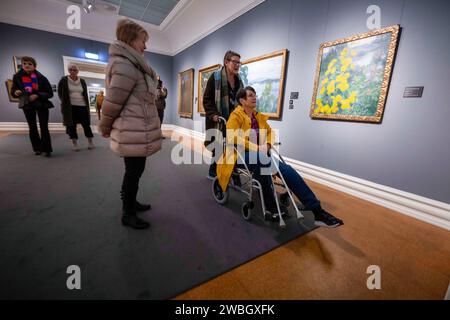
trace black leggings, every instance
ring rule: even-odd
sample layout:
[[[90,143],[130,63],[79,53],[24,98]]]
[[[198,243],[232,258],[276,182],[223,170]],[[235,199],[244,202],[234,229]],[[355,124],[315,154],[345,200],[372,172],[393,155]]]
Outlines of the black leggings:
[[[71,139],[78,140],[77,129],[77,124],[79,123],[83,126],[84,133],[87,138],[93,138],[93,134],[91,128],[89,124],[90,120],[89,118],[90,116],[88,107],[84,106],[71,106],[72,112],[72,117],[73,125],[67,127],[66,131],[70,138]]]
[[[122,194],[125,207],[126,206],[133,206],[136,200],[136,196],[138,191],[139,185],[139,181],[141,176],[144,171],[146,162],[146,157],[124,157],[125,168],[125,172],[122,185]]]
[[[31,108],[27,109],[23,109],[28,125],[29,129],[29,135],[32,145],[34,152],[40,152],[49,153],[53,151],[51,143],[51,139],[48,127],[49,114],[49,110],[46,108]],[[41,133],[39,136],[37,125],[36,115],[38,116]]]

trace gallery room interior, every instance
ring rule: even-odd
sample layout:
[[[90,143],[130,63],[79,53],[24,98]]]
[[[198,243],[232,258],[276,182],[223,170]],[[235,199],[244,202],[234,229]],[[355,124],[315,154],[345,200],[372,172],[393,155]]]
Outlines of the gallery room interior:
[[[95,0],[8,0],[0,2],[0,74],[3,84],[0,95],[0,299],[9,299],[282,300],[450,300],[450,108],[447,95],[450,81],[450,2],[446,0]],[[246,158],[254,153],[258,158],[256,165]]]

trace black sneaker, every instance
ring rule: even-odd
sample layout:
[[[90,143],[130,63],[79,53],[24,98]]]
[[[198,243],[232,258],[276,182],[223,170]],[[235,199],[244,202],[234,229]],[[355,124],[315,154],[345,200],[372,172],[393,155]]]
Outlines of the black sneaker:
[[[46,152],[42,155],[44,155],[44,157],[50,158],[51,157],[51,153],[50,152]]]
[[[35,151],[34,154],[37,155],[41,155],[41,151]]]
[[[313,210],[315,220],[314,224],[319,227],[323,227],[334,228],[344,224],[342,220],[335,217],[323,209],[321,208]]]

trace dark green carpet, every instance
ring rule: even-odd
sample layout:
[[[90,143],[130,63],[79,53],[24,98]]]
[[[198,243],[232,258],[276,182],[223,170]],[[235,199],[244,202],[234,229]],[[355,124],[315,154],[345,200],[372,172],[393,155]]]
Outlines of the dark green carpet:
[[[277,224],[257,218],[248,223],[241,218],[240,207],[244,196],[233,191],[226,207],[216,204],[211,194],[211,182],[206,179],[207,165],[174,165],[169,158],[173,143],[166,139],[161,152],[147,160],[146,170],[142,178],[138,199],[152,203],[153,209],[141,216],[153,225],[149,230],[137,231],[120,225],[121,206],[119,191],[123,173],[123,160],[110,152],[107,140],[95,136],[96,149],[90,151],[85,148],[86,139],[79,138],[85,149],[75,153],[70,150],[67,135],[52,134],[54,153],[52,159],[32,155],[28,135],[12,135],[0,139],[0,299],[163,299],[170,298],[217,276],[313,229],[312,215],[307,212],[304,220],[289,219],[285,231],[280,230]],[[69,265],[78,265],[81,269],[81,290],[68,290],[66,286],[67,275],[66,270]]]

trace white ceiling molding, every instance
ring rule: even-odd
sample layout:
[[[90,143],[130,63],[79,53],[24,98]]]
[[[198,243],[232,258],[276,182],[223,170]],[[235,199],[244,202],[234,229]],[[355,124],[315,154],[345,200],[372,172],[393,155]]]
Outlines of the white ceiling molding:
[[[177,54],[266,0],[181,0],[163,22],[160,26],[138,21],[150,34],[150,40],[147,51],[172,56]],[[81,9],[81,30],[71,30],[66,27],[66,21],[69,16],[66,12],[67,6],[75,4],[64,0],[1,0],[0,5],[0,22],[87,39],[110,43],[115,40],[115,29],[120,16],[100,10],[87,14]]]
[[[181,0],[174,8],[164,20],[159,27],[159,31],[164,31],[171,26],[174,21],[181,15],[182,15],[185,10],[187,10],[194,0]]]
[[[266,0],[195,0],[183,14],[171,24],[169,28],[164,31],[172,45],[172,54],[175,55],[186,49],[202,39],[265,1]]]

